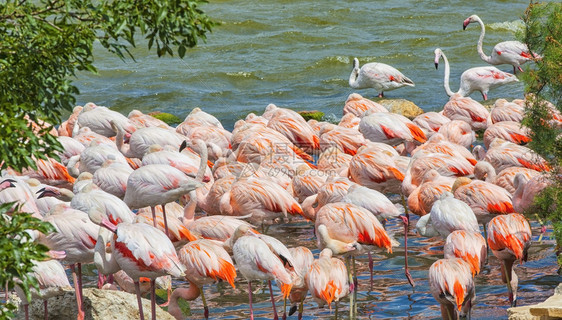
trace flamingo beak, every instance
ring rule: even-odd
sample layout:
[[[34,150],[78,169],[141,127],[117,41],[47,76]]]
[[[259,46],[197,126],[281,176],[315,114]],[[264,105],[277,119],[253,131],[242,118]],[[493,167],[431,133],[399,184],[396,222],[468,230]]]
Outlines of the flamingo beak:
[[[435,62],[435,68],[438,69],[438,62]]]
[[[470,22],[470,18],[468,18],[464,20],[463,25],[463,30],[465,30],[467,26],[468,26]]]

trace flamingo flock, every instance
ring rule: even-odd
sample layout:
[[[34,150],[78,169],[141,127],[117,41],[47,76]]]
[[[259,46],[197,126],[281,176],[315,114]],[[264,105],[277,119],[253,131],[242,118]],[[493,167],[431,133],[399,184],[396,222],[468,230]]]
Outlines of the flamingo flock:
[[[295,111],[269,104],[261,115],[249,114],[229,131],[214,116],[196,108],[175,128],[137,110],[127,116],[92,103],[74,109],[72,116],[58,127],[58,138],[64,149],[58,159],[38,160],[38,169],[19,174],[9,169],[0,176],[0,203],[20,201],[24,211],[53,225],[57,231],[49,234],[34,233],[32,239],[50,248],[52,261],[38,261],[34,269],[41,291],[32,296],[43,300],[70,286],[61,263],[71,266],[76,295],[77,319],[84,319],[81,266],[92,262],[97,270],[99,288],[128,290],[137,295],[140,320],[144,318],[141,295],[151,293],[151,319],[156,319],[156,283],[168,283],[168,312],[178,319],[185,319],[178,301],[202,299],[205,319],[211,314],[203,287],[220,281],[240,289],[240,281],[246,281],[249,305],[246,318],[254,319],[252,282],[267,281],[274,319],[278,319],[279,299],[283,300],[283,320],[297,311],[301,320],[308,295],[321,307],[334,308],[336,319],[341,304],[347,302],[351,320],[361,315],[357,307],[357,289],[365,285],[358,276],[357,256],[369,256],[370,285],[373,289],[373,254],[387,255],[404,245],[404,280],[416,287],[408,267],[408,237],[432,237],[443,243],[443,252],[426,272],[430,291],[440,305],[444,320],[469,315],[479,294],[476,278],[486,266],[488,248],[501,263],[501,279],[506,285],[509,304],[516,305],[518,280],[514,265],[528,260],[532,234],[529,223],[521,213],[532,206],[532,197],[548,185],[548,163],[524,145],[531,140],[520,122],[525,100],[497,100],[491,112],[466,95],[479,90],[486,100],[489,88],[518,79],[489,68],[465,71],[459,92],[453,94],[448,85],[449,66],[443,51],[435,49],[435,63],[445,60],[445,88],[451,99],[440,112],[429,112],[412,119],[389,112],[382,106],[354,92],[342,103],[344,116],[339,124],[305,119]],[[357,58],[348,84],[353,88],[375,88],[382,98],[383,92],[415,84],[393,67],[380,63],[369,63],[360,68]],[[302,223],[316,242],[317,248],[290,247],[266,233],[271,226]],[[510,60],[505,44],[494,49],[495,55],[484,60],[493,64],[508,63],[519,69],[524,60]],[[471,16],[464,24],[481,23],[480,51],[485,28],[478,16]],[[386,228],[390,220],[403,224],[404,232],[392,232]],[[484,130],[484,146],[476,145],[476,130]],[[414,234],[410,227],[410,214],[419,215]],[[172,288],[170,277],[188,283]],[[273,285],[278,285],[283,297],[275,297]],[[286,314],[287,298],[292,306]]]

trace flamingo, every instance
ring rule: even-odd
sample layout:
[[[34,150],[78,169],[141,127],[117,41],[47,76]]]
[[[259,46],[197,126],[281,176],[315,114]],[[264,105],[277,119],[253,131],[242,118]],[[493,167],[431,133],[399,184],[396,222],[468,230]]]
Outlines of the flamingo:
[[[367,110],[369,110],[374,113],[379,112],[389,112],[386,108],[380,104],[366,98],[357,93],[353,93],[348,96],[344,106],[343,111],[344,116],[349,113],[350,113],[360,118]]]
[[[273,305],[274,315],[273,319],[278,320],[271,284],[271,280],[275,279],[282,284],[281,289],[284,299],[288,296],[290,292],[293,280],[289,271],[294,270],[294,262],[290,252],[281,242],[274,238],[263,235],[258,236],[253,233],[249,236],[247,227],[241,226],[236,231],[231,240],[233,242],[232,249],[234,259],[236,262],[237,269],[248,282],[248,287],[250,310],[250,320],[254,319],[252,303],[252,295],[251,280],[267,280],[269,285],[271,300]]]
[[[359,60],[354,57],[353,64],[353,69],[349,78],[349,84],[352,88],[357,89],[373,88],[379,93],[378,97],[384,97],[384,91],[390,91],[405,86],[409,86],[413,87],[415,86],[413,81],[406,77],[398,70],[390,66],[383,63],[368,63],[359,68]]]
[[[520,173],[515,176],[514,183],[515,191],[513,195],[513,207],[516,212],[527,212],[533,205],[535,200],[535,196],[545,188],[552,183],[548,178],[543,175],[538,175],[533,177],[529,179]]]
[[[232,185],[236,180],[235,176],[231,175],[222,178],[216,179],[210,187],[206,186],[196,189],[197,202],[197,206],[207,213],[207,215],[218,215],[221,213],[220,208],[220,201],[222,196],[228,191],[229,191]]]
[[[104,191],[122,199],[126,193],[127,179],[134,170],[127,164],[121,163],[111,159],[107,159],[102,165],[93,175],[92,182]]]
[[[358,149],[362,146],[366,144],[366,141],[364,135],[356,129],[347,128],[340,126],[335,126],[333,129],[327,132],[323,132],[320,136],[319,140],[321,149],[324,150],[332,146],[336,146],[337,147],[344,152],[351,155],[355,155]]]
[[[346,296],[350,293],[350,287],[347,275],[347,269],[344,263],[339,259],[332,257],[332,251],[326,247],[320,254],[318,259],[313,261],[305,276],[306,282],[313,298],[317,303],[319,307],[323,307],[326,303],[331,309],[331,303],[335,302],[336,306],[335,319],[337,319],[338,307],[338,301]]]
[[[470,264],[473,276],[479,274],[487,259],[487,246],[486,241],[480,232],[464,230],[455,230],[448,235],[444,246],[444,258],[461,258]]]
[[[335,146],[331,146],[326,149],[320,154],[316,163],[317,165],[317,169],[326,172],[334,172],[338,173],[341,172],[346,171],[353,156],[345,153]]]
[[[151,303],[152,319],[156,320],[155,287],[155,278],[162,276],[169,275],[176,277],[184,276],[185,266],[182,265],[171,242],[163,232],[145,223],[121,223],[117,225],[113,224],[108,220],[97,210],[93,209],[88,212],[91,221],[106,228],[115,234],[111,240],[112,259],[115,259],[120,268],[135,280],[135,286],[140,315],[140,319],[144,320],[144,314],[142,308],[141,295],[139,281],[141,277],[151,278]]]
[[[276,107],[273,103],[266,107],[266,112],[270,112],[274,114],[269,120],[267,127],[271,128],[281,133],[289,139],[294,144],[304,150],[311,151],[319,148],[319,137],[314,132],[310,126],[301,115],[294,111],[289,109]]]
[[[488,224],[488,234],[487,238],[488,244],[494,255],[501,261],[502,265],[501,273],[503,282],[507,284],[509,299],[512,307],[516,307],[518,278],[513,268],[513,264],[517,259],[521,263],[527,260],[527,255],[531,242],[532,231],[529,224],[523,215],[516,213],[505,215],[500,215],[493,218]]]
[[[59,157],[61,159],[61,163],[66,166],[70,158],[74,156],[78,155],[82,153],[86,147],[76,139],[66,136],[60,136],[56,139],[61,145],[63,149],[62,151],[57,151],[56,153]]]
[[[508,102],[504,99],[498,99],[494,104],[494,108],[490,112],[490,118],[492,123],[497,123],[503,121],[514,121],[519,123],[522,121],[524,114],[524,105],[522,106],[516,103],[512,102]]]
[[[474,131],[472,129],[471,124],[476,122],[468,122],[461,120],[454,120],[454,119],[442,125],[438,132],[441,135],[447,140],[454,143],[458,144],[466,148],[470,148],[476,140],[476,136]],[[446,104],[446,106],[450,104],[450,107],[448,107],[448,115],[454,118],[463,116],[457,113],[456,106],[459,100],[455,100],[454,102],[450,101]],[[468,107],[470,106],[466,105]]]
[[[128,145],[124,145],[124,129],[116,123],[112,122],[112,128],[116,133],[115,144],[117,148],[125,157],[142,159],[149,149],[151,145],[157,144],[163,147],[169,145],[177,150],[185,140],[184,136],[172,130],[156,127],[149,127],[138,129],[130,136]]]
[[[169,127],[165,122],[154,117],[148,114],[145,114],[138,110],[133,110],[127,115],[129,120],[134,126],[138,128],[149,127],[156,127],[167,128]]]
[[[474,172],[475,178],[481,180],[495,184],[507,190],[510,194],[514,194],[517,188],[515,185],[515,178],[517,174],[521,174],[528,179],[530,179],[536,176],[540,175],[540,172],[535,170],[523,167],[509,167],[502,170],[497,174],[493,166],[489,162],[485,161],[480,161],[475,165]],[[516,210],[517,213],[521,211]]]
[[[440,113],[431,111],[432,112],[426,112],[420,115],[413,119],[413,123],[417,125],[421,129],[425,132],[428,138],[432,136],[433,134],[438,132],[442,126],[451,121],[450,119]]]
[[[515,166],[528,168],[539,171],[550,171],[547,161],[541,157],[529,148],[525,146],[521,146],[496,137],[490,144],[490,147],[486,153],[482,160],[489,161],[496,170],[497,173],[506,168]],[[476,147],[473,151],[475,152]]]
[[[311,251],[307,248],[302,246],[288,249],[292,256],[295,262],[294,269],[299,272],[294,274],[294,281],[289,296],[290,301],[294,305],[290,308],[289,315],[290,317],[297,309],[297,303],[299,304],[298,311],[298,319],[301,320],[302,318],[304,301],[308,292],[309,288],[305,277],[314,260],[314,257]]]
[[[401,184],[404,179],[404,174],[400,169],[396,161],[398,157],[396,153],[386,152],[381,152],[381,149],[374,145],[368,145],[359,149],[357,153],[351,160],[349,164],[349,176],[351,180],[366,187],[371,188],[383,193],[388,192],[399,192]]]
[[[475,67],[464,71],[461,76],[459,90],[455,93],[464,97],[469,96],[472,92],[477,91],[481,93],[484,100],[488,99],[488,93],[490,89],[513,82],[517,82],[519,81],[515,75],[504,72],[494,67]],[[450,69],[448,60],[440,48],[434,50],[435,56],[435,67],[438,68],[439,61],[442,56],[445,63],[444,87],[446,92],[449,97],[452,97],[456,94],[450,89],[449,82]]]
[[[72,137],[75,124],[78,116],[84,108],[81,106],[75,106],[72,113],[71,113],[69,117],[66,121],[62,122],[58,129],[59,138],[61,136]]]
[[[399,114],[387,112],[378,112],[363,117],[359,125],[359,131],[368,139],[374,142],[386,143],[392,145],[396,145],[405,142],[415,142],[424,143],[427,139],[423,131],[409,119]]]
[[[204,307],[204,315],[207,320],[209,312],[203,289],[203,285],[220,280],[226,281],[235,289],[234,280],[236,276],[236,271],[231,258],[227,252],[219,245],[212,241],[204,239],[200,239],[189,243],[185,245],[177,252],[180,260],[186,268],[185,276],[190,285],[189,289],[181,288],[175,289],[172,294],[168,310],[176,319],[181,320],[185,318],[182,313],[177,303],[177,298],[181,297],[187,300],[194,300],[200,293]]]
[[[338,125],[342,127],[354,129],[358,129],[359,125],[361,119],[353,114],[354,113],[348,113],[341,117],[339,124],[338,122]]]
[[[472,180],[466,177],[458,177],[452,188],[452,192],[457,199],[461,200],[469,205],[478,219],[487,218],[491,215],[498,214],[506,214],[514,212],[512,201],[512,195],[506,190],[494,184],[478,180]]]
[[[304,167],[299,167],[303,170],[297,170],[297,174],[294,175],[291,184],[291,190],[293,191],[293,195],[297,197],[298,201],[302,203],[307,197],[317,194],[321,186],[326,183],[328,176],[326,173],[316,169],[311,169],[307,166],[302,166]]]
[[[523,145],[531,141],[530,136],[529,138],[530,133],[528,128],[522,126],[521,123],[512,121],[504,121],[489,125],[484,133],[483,138],[485,147],[488,148],[493,139],[498,138],[511,142],[516,144]]]
[[[521,64],[540,57],[534,53],[530,52],[530,51],[526,44],[518,41],[506,41],[496,44],[492,50],[491,56],[487,56],[484,52],[482,47],[485,34],[485,26],[481,19],[476,15],[472,15],[463,21],[463,30],[465,30],[469,24],[475,22],[479,23],[481,27],[481,31],[477,46],[477,50],[479,55],[482,60],[490,64],[495,65],[508,64],[513,66],[513,73],[515,74],[517,69],[522,72]]]
[[[470,265],[462,259],[458,258],[451,258],[449,259],[442,259],[438,260],[432,264],[429,270],[429,280],[430,290],[433,296],[441,304],[441,314],[443,319],[458,319],[459,315],[465,317],[469,314],[472,306],[475,295],[475,286]]]
[[[91,222],[86,213],[71,208],[65,204],[54,206],[49,215],[42,220],[53,225],[56,231],[48,234],[39,234],[37,240],[52,250],[65,252],[64,261],[68,262],[72,271],[75,290],[78,313],[78,319],[84,319],[82,285],[82,276],[81,267],[82,263],[88,263],[93,262],[94,254],[94,250],[99,231],[99,226]]]
[[[423,216],[429,213],[435,201],[437,201],[442,194],[447,191],[451,191],[455,178],[440,175],[438,171],[434,169],[432,169],[426,172],[420,185],[415,188],[409,195],[407,200],[408,208],[414,213]]]
[[[31,289],[31,295],[33,299],[42,299],[44,304],[44,315],[45,319],[48,319],[48,313],[47,300],[52,297],[63,294],[65,290],[70,290],[71,287],[66,274],[64,268],[60,262],[56,260],[49,260],[45,261],[33,261],[32,271],[35,279],[37,279],[38,291],[34,288]],[[29,319],[29,314],[28,309],[29,301],[20,286],[16,283],[15,290],[18,296],[23,302],[25,318],[27,320]]]
[[[80,173],[87,172],[94,174],[97,170],[101,168],[105,161],[110,160],[127,165],[129,163],[125,157],[112,145],[101,143],[96,139],[90,143],[90,146],[86,148],[78,155],[71,157],[67,163],[67,168],[70,175],[77,177]],[[79,162],[78,169],[75,165]]]
[[[203,126],[201,127],[210,126],[214,126],[223,129],[221,122],[217,118],[210,114],[203,111],[199,108],[195,108],[186,116],[185,120],[176,127],[176,130],[182,131],[184,129],[183,127],[189,128],[190,127],[196,127]]]
[[[417,221],[416,228],[420,234],[427,237],[431,237],[439,235],[445,238],[452,232],[456,230],[466,230],[474,232],[479,232],[479,227],[477,219],[473,211],[469,205],[462,201],[455,198],[452,193],[445,191],[433,205],[429,214],[423,216]]]
[[[109,137],[115,136],[116,132],[112,128],[112,122],[125,130],[129,135],[135,132],[136,128],[129,120],[129,119],[120,113],[109,109],[107,107],[97,106],[92,103],[87,103],[77,117],[77,125],[80,127],[89,127],[92,131],[104,136]]]

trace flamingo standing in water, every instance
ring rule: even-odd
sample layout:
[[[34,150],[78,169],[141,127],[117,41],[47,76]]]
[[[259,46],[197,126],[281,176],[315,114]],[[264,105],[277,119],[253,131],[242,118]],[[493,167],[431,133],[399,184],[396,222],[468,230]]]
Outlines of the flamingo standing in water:
[[[487,248],[486,241],[483,236],[479,232],[464,230],[455,230],[448,235],[444,246],[444,258],[461,258],[470,264],[473,276],[479,274],[486,261],[487,255]]]
[[[513,269],[513,263],[518,259],[520,262],[527,261],[527,256],[528,250],[531,244],[531,238],[532,234],[530,226],[528,222],[523,215],[516,213],[505,215],[500,215],[492,219],[488,225],[488,233],[487,238],[488,244],[493,253],[502,263],[501,273],[503,282],[507,284],[509,299],[512,307],[516,306],[518,278]]]
[[[379,93],[378,97],[384,97],[384,91],[390,91],[405,86],[409,86],[413,87],[415,86],[414,82],[405,76],[398,70],[384,63],[368,63],[359,68],[359,62],[357,58],[354,58],[353,63],[353,69],[349,78],[349,84],[352,88],[357,89],[373,88]]]
[[[122,270],[135,280],[135,286],[140,315],[140,319],[144,320],[144,315],[142,309],[141,295],[139,281],[141,277],[151,278],[151,303],[152,319],[156,320],[155,285],[155,279],[161,276],[170,275],[176,277],[184,276],[185,266],[180,262],[173,245],[166,235],[161,231],[145,223],[121,223],[116,225],[107,220],[98,210],[94,209],[89,211],[89,216],[91,221],[108,229],[115,234],[111,241],[112,259],[114,259]]]
[[[339,259],[332,257],[332,251],[327,248],[320,253],[319,258],[313,262],[305,276],[306,282],[313,298],[318,304],[319,307],[323,307],[326,303],[331,308],[332,301],[336,303],[335,320],[338,316],[338,301],[350,293],[350,287],[347,276],[347,269],[344,263]],[[354,307],[350,305],[350,309]]]
[[[481,28],[481,33],[478,41],[477,48],[478,53],[481,59],[486,62],[493,65],[509,64],[513,66],[513,73],[515,74],[517,69],[522,72],[521,64],[540,57],[530,51],[526,44],[518,41],[507,41],[501,42],[495,45],[490,56],[487,56],[484,52],[482,47],[485,34],[485,26],[482,20],[476,15],[472,15],[463,21],[463,30],[465,30],[470,23],[476,22],[480,24]]]
[[[267,280],[269,285],[271,300],[273,305],[274,319],[278,319],[273,293],[271,285],[271,280],[275,279],[282,284],[281,288],[284,298],[288,296],[290,292],[293,280],[289,271],[294,270],[294,262],[291,254],[283,244],[274,238],[263,235],[258,236],[254,233],[250,232],[246,226],[240,226],[230,240],[235,244],[232,245],[233,255],[238,270],[248,282],[248,287],[250,310],[250,319],[254,319],[252,303],[252,293],[251,280]]]
[[[290,253],[291,253],[295,263],[294,267],[297,272],[295,271],[293,285],[289,297],[290,301],[294,305],[290,308],[289,315],[290,317],[297,309],[297,303],[299,304],[298,311],[298,319],[301,320],[302,318],[304,301],[308,292],[309,287],[306,281],[305,277],[314,260],[314,257],[312,253],[308,248],[301,246],[293,248],[289,248]],[[284,320],[286,317],[285,312],[283,318]]]
[[[467,70],[462,73],[460,83],[460,87],[457,93],[464,97],[469,96],[472,92],[477,91],[481,93],[484,100],[487,100],[489,90],[502,85],[519,81],[515,75],[504,72],[494,67],[475,67]],[[448,60],[440,48],[434,50],[435,56],[435,67],[438,68],[439,61],[442,56],[445,63],[444,87],[446,92],[449,97],[452,97],[456,94],[450,89],[449,82],[450,69]]]
[[[178,252],[179,259],[186,266],[186,278],[190,285],[189,289],[183,288],[178,288],[174,290],[171,297],[168,312],[179,320],[186,318],[184,317],[177,303],[179,297],[189,300],[193,300],[201,295],[204,307],[204,315],[207,320],[209,312],[203,289],[203,285],[220,280],[226,281],[235,289],[234,280],[236,276],[236,271],[231,258],[227,252],[221,246],[210,240],[200,239],[189,243],[182,247]]]
[[[475,295],[475,288],[470,265],[462,259],[458,258],[451,258],[449,259],[441,259],[433,263],[429,270],[429,280],[430,290],[433,296],[441,304],[441,313],[443,319],[458,319],[460,315],[466,317],[470,312]]]

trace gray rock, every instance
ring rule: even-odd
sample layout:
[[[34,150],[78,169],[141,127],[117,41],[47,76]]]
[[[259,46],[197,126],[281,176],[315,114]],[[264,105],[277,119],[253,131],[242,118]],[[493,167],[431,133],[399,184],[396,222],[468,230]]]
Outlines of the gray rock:
[[[139,313],[136,295],[121,291],[106,290],[102,290],[90,288],[83,289],[85,318],[89,320],[106,320],[139,319]],[[75,319],[77,314],[77,309],[74,291],[67,291],[62,295],[48,299],[48,305],[49,319],[54,320],[61,319]],[[29,307],[30,320],[44,320],[43,305],[43,301],[33,301]],[[176,320],[169,313],[156,306],[157,319],[162,320]],[[142,298],[145,319],[151,319],[150,299]],[[20,306],[20,312],[17,319],[23,319],[23,307]]]
[[[408,100],[402,99],[383,99],[375,101],[382,105],[386,108],[391,112],[403,115],[411,120],[417,116],[424,113],[422,109],[412,102]]]
[[[511,308],[508,309],[509,320],[539,320],[558,319],[562,318],[562,284],[559,284],[555,291],[554,295],[553,295],[543,302],[533,305]]]

